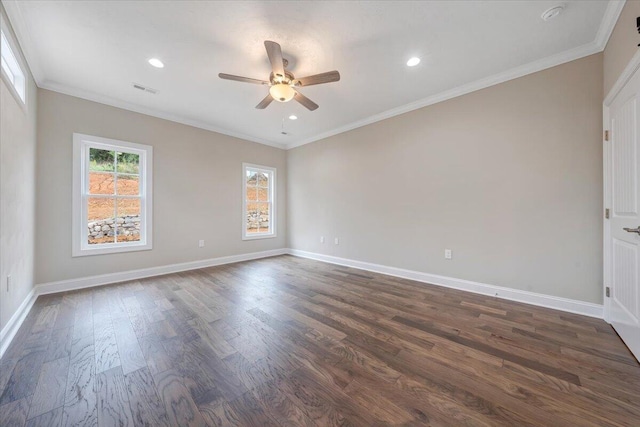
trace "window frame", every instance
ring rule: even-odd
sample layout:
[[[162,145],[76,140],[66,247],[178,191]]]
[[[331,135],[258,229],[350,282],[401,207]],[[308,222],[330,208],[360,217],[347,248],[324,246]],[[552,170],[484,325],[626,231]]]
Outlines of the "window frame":
[[[97,255],[148,250],[152,249],[152,234],[153,226],[152,222],[153,198],[152,186],[153,180],[153,146],[76,133],[73,133],[73,153],[72,248],[72,257]],[[139,189],[141,226],[140,227],[140,242],[126,242],[106,243],[98,245],[90,245],[88,241],[87,220],[88,216],[87,199],[96,195],[89,195],[87,186],[88,182],[90,148],[105,149],[112,151],[139,154]],[[117,171],[114,172],[117,177]]]
[[[242,174],[242,240],[246,241],[271,238],[277,237],[276,222],[277,215],[276,198],[276,192],[277,172],[276,168],[249,163],[242,163]],[[260,172],[269,174],[271,179],[269,179],[269,198],[268,203],[270,203],[269,222],[269,233],[247,233],[247,211],[246,180],[247,170],[254,170]]]
[[[11,93],[22,106],[26,108],[27,100],[27,74],[25,65],[19,51],[18,46],[7,26],[4,20],[4,16],[2,16],[2,21],[0,27],[0,44],[4,45],[6,41],[6,50],[1,48],[0,69],[0,73],[8,86]]]

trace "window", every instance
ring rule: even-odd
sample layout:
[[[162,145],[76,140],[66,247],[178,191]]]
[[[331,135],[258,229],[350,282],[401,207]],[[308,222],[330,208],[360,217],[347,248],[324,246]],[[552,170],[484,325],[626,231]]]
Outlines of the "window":
[[[15,92],[24,105],[25,104],[26,96],[26,84],[25,75],[7,38],[4,30],[0,29],[0,62],[3,76],[8,80],[9,85]]]
[[[152,249],[152,146],[144,145],[79,134],[74,134],[73,207],[73,256],[79,256]]]
[[[244,240],[262,238],[275,237],[275,207],[274,203],[275,197],[275,188],[276,170],[273,168],[249,164],[244,163],[243,166],[243,223],[242,236]]]

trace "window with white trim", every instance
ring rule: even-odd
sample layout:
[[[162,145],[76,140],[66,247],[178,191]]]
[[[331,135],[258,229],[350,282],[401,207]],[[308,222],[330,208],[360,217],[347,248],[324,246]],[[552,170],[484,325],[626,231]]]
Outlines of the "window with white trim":
[[[3,29],[0,29],[0,63],[2,71],[2,74],[24,105],[26,101],[26,83],[25,74]]]
[[[274,237],[276,236],[275,223],[275,191],[276,169],[264,166],[243,163],[243,207],[242,238],[245,240]]]
[[[74,133],[73,208],[73,256],[81,256],[152,249],[152,146]]]

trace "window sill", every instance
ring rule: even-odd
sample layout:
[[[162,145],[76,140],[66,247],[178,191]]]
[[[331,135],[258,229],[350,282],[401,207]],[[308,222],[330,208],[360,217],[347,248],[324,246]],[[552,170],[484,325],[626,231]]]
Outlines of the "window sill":
[[[252,235],[248,236],[247,235],[243,235],[242,239],[243,241],[254,240],[264,239],[273,238],[277,237],[276,233],[272,233],[274,234],[254,235],[256,236]]]
[[[7,76],[4,70],[0,70],[0,74],[3,81],[11,94],[24,113],[28,112],[26,103],[26,92],[25,94],[25,101],[21,97],[13,84]],[[26,89],[25,87],[25,93]]]
[[[80,249],[74,248],[72,255],[72,257],[78,257],[110,254],[141,251],[152,250],[152,244],[140,244],[138,245],[126,245],[118,246],[116,245],[107,247],[91,248],[84,248]]]

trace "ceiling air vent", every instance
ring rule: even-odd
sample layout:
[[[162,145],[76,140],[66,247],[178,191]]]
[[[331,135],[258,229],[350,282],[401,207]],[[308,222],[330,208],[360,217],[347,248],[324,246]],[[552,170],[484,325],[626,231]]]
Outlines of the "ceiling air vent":
[[[148,87],[135,83],[133,83],[133,88],[146,92],[153,94],[157,94],[158,92],[157,90],[152,88]]]

